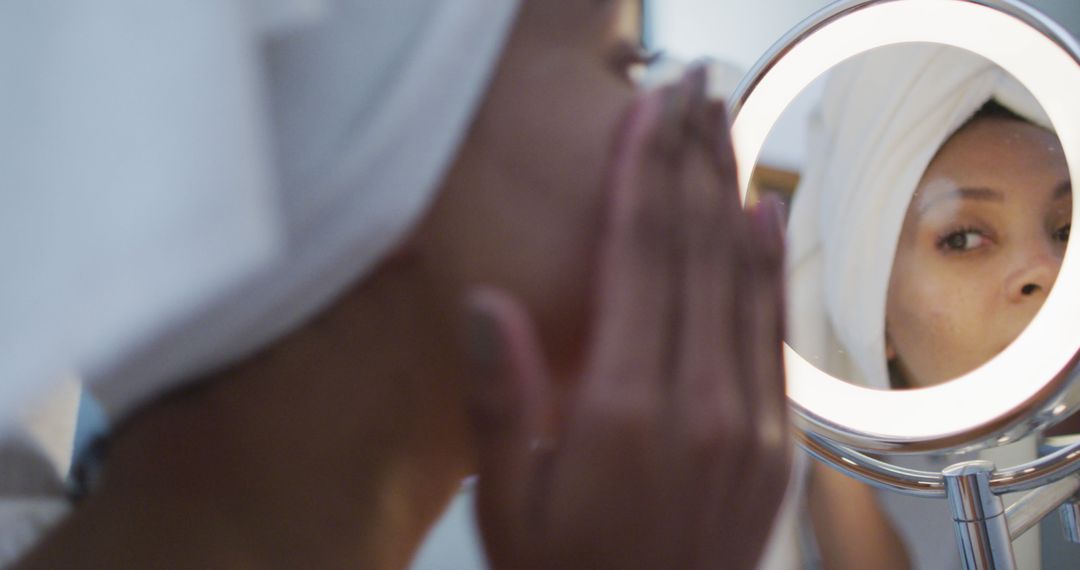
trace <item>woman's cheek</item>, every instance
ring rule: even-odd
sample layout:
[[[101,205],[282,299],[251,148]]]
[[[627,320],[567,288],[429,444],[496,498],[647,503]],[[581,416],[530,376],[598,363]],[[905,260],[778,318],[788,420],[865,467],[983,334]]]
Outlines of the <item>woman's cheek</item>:
[[[963,287],[939,274],[925,272],[921,279],[902,281],[896,297],[890,300],[889,334],[895,345],[897,357],[916,378],[908,379],[917,384],[940,381],[950,368],[956,357],[969,351],[965,322],[971,311],[970,300],[963,297]]]
[[[594,133],[592,144],[583,139],[577,142],[582,145],[576,152],[567,153],[549,173],[549,185],[537,193],[545,195],[544,200],[534,202],[528,212],[523,212],[521,229],[533,237],[528,242],[529,251],[521,251],[516,258],[520,265],[518,274],[525,278],[518,285],[528,293],[530,309],[537,319],[549,357],[556,368],[570,368],[578,361],[586,336],[594,288],[598,246],[605,223],[606,194],[603,187],[604,145]]]

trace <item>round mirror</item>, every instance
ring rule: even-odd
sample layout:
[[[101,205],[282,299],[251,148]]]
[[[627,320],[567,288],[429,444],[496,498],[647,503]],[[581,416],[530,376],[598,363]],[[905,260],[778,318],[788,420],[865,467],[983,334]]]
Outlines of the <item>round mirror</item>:
[[[772,191],[790,202],[788,393],[806,429],[856,448],[873,451],[968,449],[1006,443],[1066,415],[1076,403],[1069,372],[1080,344],[1080,298],[1067,292],[1079,290],[1080,267],[1067,242],[1075,212],[1069,175],[1080,163],[1080,108],[1080,72],[1075,41],[1051,22],[1013,2],[894,0],[837,3],[794,30],[750,72],[733,99],[733,130],[745,198]],[[756,162],[761,148],[786,108],[799,97],[816,99],[806,160],[799,170]]]
[[[833,377],[877,389],[909,389],[938,385],[976,369],[1004,350],[1032,320],[1053,286],[1069,239],[1072,195],[1068,169],[1060,143],[1041,106],[1018,81],[985,58],[957,48],[928,44],[897,44],[861,53],[830,70],[801,93],[772,130],[787,135],[786,121],[806,120],[803,116],[789,117],[790,109],[810,108],[808,154],[800,165],[758,162],[750,183],[751,200],[769,192],[788,204],[789,345],[804,359]]]

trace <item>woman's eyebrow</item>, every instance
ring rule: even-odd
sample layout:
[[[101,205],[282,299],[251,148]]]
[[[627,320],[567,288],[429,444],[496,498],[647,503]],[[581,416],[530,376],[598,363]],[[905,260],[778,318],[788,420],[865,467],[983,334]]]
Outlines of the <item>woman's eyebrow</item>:
[[[1000,203],[1004,202],[1004,195],[1000,192],[991,188],[981,187],[962,187],[943,192],[924,202],[919,209],[920,216],[933,206],[943,201],[964,199],[980,201]]]

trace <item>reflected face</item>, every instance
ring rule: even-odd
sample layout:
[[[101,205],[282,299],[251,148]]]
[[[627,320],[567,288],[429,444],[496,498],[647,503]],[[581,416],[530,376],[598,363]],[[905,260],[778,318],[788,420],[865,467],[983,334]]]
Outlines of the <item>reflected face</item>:
[[[924,174],[905,216],[890,279],[886,316],[887,355],[894,371],[894,386],[922,387],[937,384],[969,372],[997,354],[1019,335],[1040,308],[1056,278],[1070,232],[1072,197],[1068,168],[1057,136],[1044,129],[1018,120],[994,117],[977,119],[958,131],[940,150]]]

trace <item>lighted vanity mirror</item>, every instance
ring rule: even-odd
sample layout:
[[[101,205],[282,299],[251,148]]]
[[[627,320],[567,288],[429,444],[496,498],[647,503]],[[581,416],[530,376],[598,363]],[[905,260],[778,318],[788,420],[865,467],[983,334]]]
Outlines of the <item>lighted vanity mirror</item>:
[[[821,95],[822,112],[812,125],[805,171],[785,174],[794,191],[789,230],[791,328],[787,358],[789,396],[804,431],[865,451],[912,452],[984,447],[1010,442],[1067,415],[1076,405],[1072,368],[1080,343],[1080,267],[1065,241],[1076,213],[1069,184],[1080,158],[1080,68],[1075,40],[1055,24],[1015,2],[952,0],[862,0],[836,3],[788,34],[749,74],[733,98],[733,131],[744,196],[752,200],[751,181],[762,145],[788,105],[807,87]],[[975,300],[990,277],[973,278],[981,269],[956,270],[951,299],[933,308],[932,277],[950,274],[942,268],[979,258],[992,238],[990,201],[1003,200],[1006,183],[1034,197],[1030,202],[1010,194],[1009,220],[1018,208],[1032,208],[1026,217],[1042,216],[1047,259],[1044,277],[1019,277],[1018,292],[1028,301],[1023,311],[959,306]],[[977,342],[963,355],[932,334],[946,314],[968,310]],[[1025,183],[1007,161],[1037,161]],[[906,286],[912,301],[905,306],[889,290]],[[964,157],[979,167],[960,177]],[[757,186],[769,186],[766,173],[759,167]],[[913,262],[921,241],[924,269]],[[1009,148],[1028,148],[1027,156],[1007,152]],[[926,269],[936,254],[939,272]],[[988,117],[966,124],[977,113]],[[907,248],[912,232],[916,249]],[[991,177],[987,165],[1001,171]]]
[[[1053,126],[1035,98],[1010,74],[982,56],[955,47],[924,43],[889,45],[859,54],[832,68],[801,93],[771,132],[766,147],[792,132],[809,132],[801,165],[759,162],[750,183],[752,194],[772,193],[788,204],[788,343],[803,359],[838,379],[877,389],[908,389],[937,385],[971,372],[1004,350],[1027,327],[1051,291],[1065,253],[1071,227],[1072,195],[1068,165]]]

